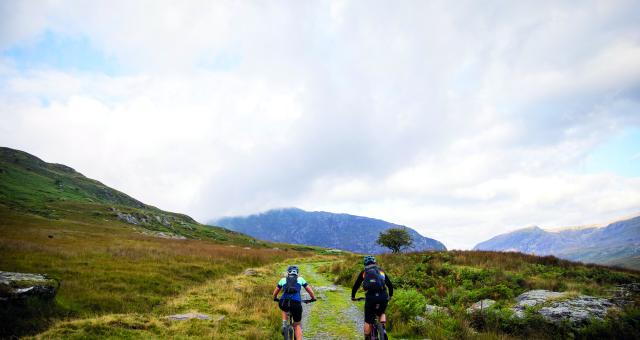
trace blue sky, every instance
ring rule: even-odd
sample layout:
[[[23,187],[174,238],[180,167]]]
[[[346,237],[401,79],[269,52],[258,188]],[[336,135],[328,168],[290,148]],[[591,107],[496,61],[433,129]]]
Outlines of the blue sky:
[[[497,234],[529,225],[553,227],[599,223],[640,212],[640,8],[635,1],[619,0],[577,3],[569,1],[491,3],[464,2],[452,7],[448,1],[366,2],[194,2],[154,1],[152,5],[134,1],[0,2],[0,144],[30,152],[48,161],[62,163],[148,203],[169,210],[187,213],[202,221],[225,215],[247,214],[278,207],[296,207],[368,216],[411,226],[424,235],[443,241],[449,248],[468,248]]]
[[[100,50],[92,46],[89,38],[81,35],[73,36],[58,34],[48,30],[37,37],[35,42],[31,42],[27,44],[18,44],[2,50],[2,56],[11,59],[15,64],[17,69],[24,72],[34,69],[53,69],[65,72],[97,72],[109,75],[114,75],[121,70],[115,58],[110,57]]]
[[[628,177],[640,177],[640,128],[632,127],[623,130],[592,150],[587,157],[586,166],[586,171],[590,173],[612,172],[618,175]]]

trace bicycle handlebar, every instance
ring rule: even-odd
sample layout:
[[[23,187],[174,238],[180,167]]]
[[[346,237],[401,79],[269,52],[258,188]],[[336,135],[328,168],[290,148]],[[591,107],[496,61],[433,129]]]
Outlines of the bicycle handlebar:
[[[317,299],[308,299],[300,301],[304,303],[306,304],[311,303],[317,301]],[[273,300],[276,302],[278,302],[282,299],[276,298]]]
[[[365,300],[365,297],[360,297],[353,299],[353,301],[361,301]]]

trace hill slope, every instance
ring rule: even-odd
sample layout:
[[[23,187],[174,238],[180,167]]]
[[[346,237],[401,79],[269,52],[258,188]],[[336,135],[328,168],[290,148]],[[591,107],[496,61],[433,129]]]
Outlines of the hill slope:
[[[413,250],[446,250],[445,246],[439,241],[422,236],[412,229],[407,227],[372,218],[343,214],[337,214],[326,212],[309,212],[295,208],[269,210],[263,213],[242,217],[229,217],[216,220],[212,223],[265,240],[328,247],[362,253],[380,253],[388,251],[375,243],[380,232],[392,228],[404,228],[408,230],[414,241]]]
[[[566,259],[577,261],[613,265],[618,265],[636,269],[640,269],[640,216],[629,219],[615,222],[601,228],[595,227],[576,229],[570,229],[551,232],[537,227],[532,227],[518,230],[497,236],[491,239],[476,245],[474,249],[479,250],[517,251],[540,255],[554,255]]]
[[[171,300],[190,289],[238,274],[248,267],[265,265],[293,257],[308,256],[311,252],[299,252],[302,248],[279,244],[277,250],[273,245],[227,229],[202,225],[185,215],[168,212],[145,204],[125,194],[87,177],[64,165],[47,163],[27,153],[7,148],[0,148],[0,271],[46,274],[61,281],[61,285],[55,299],[51,301],[6,304],[4,286],[0,285],[0,338],[10,338],[37,333],[65,320],[75,320],[87,318],[110,318],[109,314],[116,314],[130,319],[165,311]],[[228,320],[228,337],[247,338],[241,334],[253,326],[244,320]],[[91,322],[80,338],[104,338],[99,327],[94,329]]]
[[[95,180],[86,177],[66,165],[47,163],[36,157],[25,152],[0,146],[0,202],[11,210],[36,215],[50,219],[60,219],[71,213],[85,212],[94,217],[111,218],[136,226],[142,231],[166,237],[205,238],[221,241],[245,243],[254,243],[254,240],[244,235],[222,228],[201,225],[188,216],[164,211],[145,204],[121,192],[111,188]]]

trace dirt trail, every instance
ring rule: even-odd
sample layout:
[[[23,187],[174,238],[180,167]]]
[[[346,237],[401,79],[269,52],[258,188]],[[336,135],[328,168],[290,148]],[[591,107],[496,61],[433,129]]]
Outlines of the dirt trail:
[[[300,275],[312,286],[318,299],[315,303],[304,305],[303,314],[303,330],[305,339],[362,339],[363,315],[362,303],[355,303],[350,300],[350,296],[351,292],[347,289],[335,285],[331,282],[323,275],[317,272],[318,267],[325,263],[319,262],[304,263],[300,266],[301,271]],[[302,298],[310,298],[308,296]]]

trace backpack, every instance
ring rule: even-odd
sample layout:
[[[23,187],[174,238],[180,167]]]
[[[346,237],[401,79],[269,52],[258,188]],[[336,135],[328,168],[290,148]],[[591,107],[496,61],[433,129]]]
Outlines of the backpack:
[[[385,278],[378,267],[375,265],[370,265],[365,268],[363,275],[363,289],[368,292],[379,292],[384,290],[385,282]]]
[[[286,278],[286,283],[284,287],[284,292],[287,294],[294,294],[298,292],[298,284],[297,286],[298,280],[298,275],[294,274],[288,274]]]

